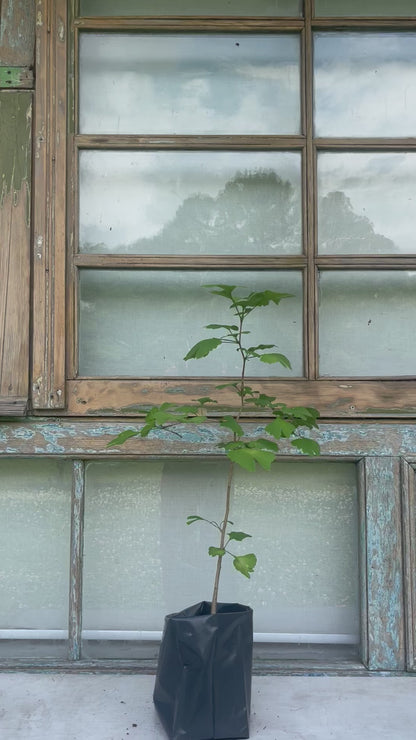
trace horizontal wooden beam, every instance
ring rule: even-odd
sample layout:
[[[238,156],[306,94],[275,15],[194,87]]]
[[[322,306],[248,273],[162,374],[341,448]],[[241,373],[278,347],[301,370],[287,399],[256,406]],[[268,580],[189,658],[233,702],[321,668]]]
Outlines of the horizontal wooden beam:
[[[281,380],[253,381],[254,386],[268,395],[274,396],[288,405],[312,405],[319,409],[322,417],[330,419],[345,418],[407,418],[416,419],[416,380],[345,380],[303,380],[291,381]],[[100,416],[138,416],[143,408],[166,401],[182,403],[188,403],[196,398],[213,395],[223,405],[235,405],[235,398],[229,389],[215,390],[218,380],[204,378],[188,379],[139,380],[127,379],[81,379],[68,381],[68,406],[64,414],[79,416],[95,415]]]

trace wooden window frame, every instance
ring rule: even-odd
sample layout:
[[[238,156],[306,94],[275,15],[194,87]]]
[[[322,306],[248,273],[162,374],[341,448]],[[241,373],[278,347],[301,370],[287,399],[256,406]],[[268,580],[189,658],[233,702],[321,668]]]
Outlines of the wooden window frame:
[[[321,445],[321,460],[334,462],[353,461],[358,467],[361,619],[361,655],[356,662],[330,662],[311,665],[311,661],[261,661],[256,667],[256,672],[286,673],[292,671],[355,674],[368,671],[400,672],[416,670],[414,613],[416,609],[415,566],[415,480],[414,429],[411,423],[359,423],[352,425],[346,422],[335,424],[322,424],[314,436]],[[0,660],[1,670],[40,667],[59,670],[88,670],[99,667],[105,670],[148,671],[155,667],[150,661],[122,660],[83,661],[81,652],[82,603],[83,514],[85,492],[84,465],[88,460],[189,459],[197,457],[214,460],[218,454],[216,446],[218,431],[214,425],[195,427],[185,443],[162,432],[152,439],[131,438],[121,450],[106,450],[107,443],[119,432],[126,428],[125,422],[113,420],[107,421],[62,419],[58,422],[32,419],[24,424],[18,421],[0,422],[0,459],[45,458],[70,459],[73,464],[70,567],[68,659]],[[280,459],[302,462],[302,456],[283,440]],[[256,431],[257,423],[244,423],[246,434]]]
[[[316,160],[318,151],[416,151],[416,138],[314,138],[312,127],[313,97],[312,60],[312,38],[314,31],[337,30],[416,30],[416,18],[314,18],[312,0],[305,0],[304,18],[143,18],[119,17],[81,18],[76,16],[76,0],[40,0],[37,27],[37,82],[35,116],[35,160],[36,206],[34,210],[34,280],[32,396],[34,414],[48,413],[63,416],[137,416],[142,406],[173,399],[187,403],[203,387],[203,395],[211,394],[216,383],[214,378],[168,379],[86,378],[76,377],[76,275],[80,268],[163,269],[248,269],[299,270],[306,273],[304,303],[304,379],[256,381],[257,387],[290,403],[316,405],[325,419],[350,418],[411,418],[416,416],[416,378],[319,378],[317,362],[317,313],[318,273],[322,270],[416,270],[416,254],[403,256],[317,255],[316,196]],[[302,151],[304,252],[292,257],[166,256],[76,254],[75,236],[76,232],[76,162],[79,149],[110,149],[142,150],[228,150],[233,149]],[[74,122],[77,118],[76,88],[78,36],[81,31],[127,31],[282,32],[300,34],[302,47],[301,66],[302,135],[296,136],[183,136],[88,135],[75,133]],[[232,396],[224,389],[221,400],[231,404]],[[69,62],[69,83],[67,88],[67,58]]]

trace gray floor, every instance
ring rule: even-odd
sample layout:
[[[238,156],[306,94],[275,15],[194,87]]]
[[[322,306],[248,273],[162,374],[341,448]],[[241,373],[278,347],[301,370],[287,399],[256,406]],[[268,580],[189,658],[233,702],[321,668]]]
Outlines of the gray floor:
[[[416,677],[253,677],[251,739],[267,740],[416,740]],[[153,709],[151,697],[154,680],[152,676],[36,674],[2,673],[0,677],[0,740],[151,740],[165,737]]]

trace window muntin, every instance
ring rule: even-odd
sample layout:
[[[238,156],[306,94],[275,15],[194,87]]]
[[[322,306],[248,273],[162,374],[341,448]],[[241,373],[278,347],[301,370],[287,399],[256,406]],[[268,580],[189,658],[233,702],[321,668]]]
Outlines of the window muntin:
[[[79,248],[83,253],[201,255],[208,254],[251,255],[302,254],[301,156],[299,152],[254,151],[105,151],[83,150],[80,154],[80,225]]]
[[[320,356],[320,375],[325,376],[352,377],[357,376],[410,376],[414,374],[416,356],[414,338],[414,330],[416,318],[416,271],[354,271],[346,270],[322,272],[320,276],[320,330],[319,334]]]
[[[295,134],[300,132],[300,48],[298,34],[143,34],[81,34],[80,46],[80,133],[111,134]]]
[[[314,46],[315,80],[315,135],[322,137],[410,137],[415,135],[416,123],[416,33],[402,31],[398,33],[332,32],[316,33]]]
[[[114,640],[154,639],[162,627],[164,614],[177,610],[184,603],[192,603],[207,597],[211,590],[211,576],[206,551],[213,540],[209,526],[190,527],[178,541],[177,533],[190,512],[216,519],[222,495],[221,491],[227,472],[226,462],[152,461],[148,462],[90,462],[86,468],[85,555],[83,598],[83,628],[87,654],[94,649],[92,641],[111,639],[97,648],[102,657],[114,656]],[[224,563],[222,590],[230,601],[248,601],[254,608],[256,642],[284,642],[288,646],[300,643],[300,653],[310,644],[346,645],[357,645],[359,640],[359,597],[356,468],[355,463],[283,463],[274,464],[271,473],[262,473],[254,480],[242,471],[237,473],[233,498],[241,520],[250,521],[258,562],[256,578],[243,582],[236,577],[231,563]],[[139,647],[132,645],[133,655]]]
[[[205,271],[81,270],[80,274],[79,371],[82,376],[148,376],[159,377],[234,376],[240,373],[239,360],[234,349],[224,347],[198,362],[181,360],[193,344],[206,336],[217,336],[219,332],[203,330],[208,323],[229,323],[232,318],[227,303],[221,304],[207,291],[201,289],[203,285],[228,283],[260,290],[272,289],[295,296],[282,302],[277,316],[276,311],[268,307],[247,322],[247,328],[260,340],[276,344],[292,363],[292,375],[303,376],[302,338],[303,334],[302,307],[302,273],[292,271],[270,272],[243,271],[231,272]],[[247,368],[247,374],[259,377],[270,377],[270,368],[263,363],[253,362]],[[273,374],[280,377],[288,376],[289,371],[281,366],[273,366]]]
[[[319,152],[317,164],[318,180],[318,247],[320,254],[388,254],[395,255],[416,253],[415,231],[416,173],[416,152],[350,152]]]
[[[298,0],[156,0],[118,0],[116,4],[113,0],[80,0],[80,14],[86,16],[119,16],[123,15],[148,16],[168,16],[172,15],[185,16],[246,16],[296,16],[301,15],[302,1]]]

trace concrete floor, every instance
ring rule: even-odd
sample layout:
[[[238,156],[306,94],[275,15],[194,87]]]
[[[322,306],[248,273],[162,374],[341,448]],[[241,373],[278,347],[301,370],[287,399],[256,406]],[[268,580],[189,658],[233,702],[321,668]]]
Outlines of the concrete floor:
[[[274,740],[416,740],[416,677],[253,677],[251,739]],[[165,735],[154,713],[152,702],[153,676],[124,675],[10,674],[2,673],[0,677],[0,740],[163,740]]]

